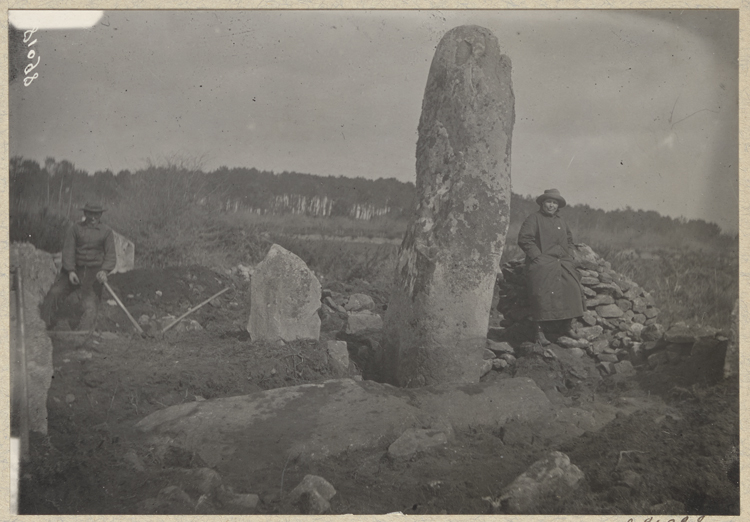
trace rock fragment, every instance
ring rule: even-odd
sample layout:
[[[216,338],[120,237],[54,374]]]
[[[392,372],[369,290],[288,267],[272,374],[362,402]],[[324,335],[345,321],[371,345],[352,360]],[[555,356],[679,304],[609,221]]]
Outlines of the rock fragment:
[[[545,498],[558,498],[568,496],[577,489],[584,478],[583,472],[576,466],[571,463],[569,457],[563,453],[555,451],[545,458],[533,463],[530,468],[514,480],[510,485],[503,489],[499,497],[500,504],[504,512],[515,514],[533,513],[538,512],[540,502]]]

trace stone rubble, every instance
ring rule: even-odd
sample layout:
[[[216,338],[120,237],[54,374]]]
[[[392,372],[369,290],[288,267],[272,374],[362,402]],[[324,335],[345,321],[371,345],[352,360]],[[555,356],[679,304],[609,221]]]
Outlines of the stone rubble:
[[[563,453],[554,450],[546,457],[537,461],[511,483],[502,490],[497,500],[493,504],[493,511],[501,510],[498,512],[518,514],[538,512],[541,501],[545,498],[566,496],[577,489],[584,478],[584,474],[578,467],[571,463],[569,457]]]
[[[299,505],[300,509],[303,514],[323,514],[330,510],[330,500],[336,493],[335,488],[322,477],[314,475],[306,475],[303,479],[289,494],[288,500],[293,503]]]

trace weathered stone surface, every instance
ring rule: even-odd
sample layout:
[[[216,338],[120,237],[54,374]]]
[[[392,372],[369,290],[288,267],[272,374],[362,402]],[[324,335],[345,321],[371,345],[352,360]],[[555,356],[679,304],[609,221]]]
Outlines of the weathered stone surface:
[[[434,428],[443,430],[441,422],[458,429],[469,426],[501,426],[510,419],[530,420],[550,410],[551,404],[542,390],[529,378],[518,377],[490,383],[447,384],[407,390],[373,382],[342,379],[259,392],[250,395],[179,404],[153,413],[140,421],[136,427],[147,436],[147,442],[157,448],[178,446],[191,456],[194,452],[209,466],[225,477],[267,468],[282,469],[289,455],[308,460],[323,458],[346,451],[376,447],[388,439],[392,440],[409,428]]]
[[[54,281],[57,273],[52,255],[37,249],[29,243],[12,243],[10,249],[10,267],[19,270],[22,278],[24,307],[23,311],[24,341],[26,360],[26,379],[29,419],[29,430],[47,435],[47,396],[53,375],[52,344],[39,313],[39,305]],[[20,349],[19,324],[17,316],[17,291],[11,288],[10,297],[10,332],[11,396],[11,423],[13,428],[18,427],[15,423],[19,420],[22,391],[21,353]]]
[[[349,355],[346,341],[327,341],[327,351],[328,355],[331,359],[334,366],[339,372],[345,372],[349,366]]]
[[[133,269],[134,267],[134,262],[135,246],[133,242],[115,231],[113,231],[116,257],[116,265],[112,273],[124,273]]]
[[[614,318],[621,317],[624,313],[617,305],[613,304],[608,304],[604,305],[596,306],[596,310],[599,315],[605,318]]]
[[[615,304],[619,307],[624,311],[627,311],[632,309],[632,303],[630,300],[626,299],[617,299]]]
[[[588,327],[580,328],[576,331],[580,338],[590,341],[592,341],[598,337],[603,333],[603,328],[600,326],[592,326]]]
[[[328,511],[330,508],[329,500],[336,495],[336,490],[331,484],[322,477],[308,474],[303,479],[290,493],[288,499],[290,502],[300,504],[301,510],[303,514],[322,514]]]
[[[514,354],[515,350],[509,343],[505,342],[499,342],[493,341],[488,339],[487,344],[487,348],[497,354],[507,353]]]
[[[396,280],[385,320],[385,343],[388,363],[386,371],[390,382],[403,386],[414,387],[443,382],[478,382],[482,366],[482,357],[499,259],[503,250],[510,217],[510,156],[514,109],[510,60],[502,55],[496,38],[489,30],[476,26],[460,26],[449,31],[438,44],[427,81],[418,132],[417,155],[417,208],[407,230],[399,252]]]
[[[592,326],[596,325],[596,314],[590,310],[586,310],[583,314],[582,319],[583,322],[589,326]]]
[[[625,375],[632,375],[630,376],[637,374],[635,369],[630,361],[624,360],[614,364],[614,369],[615,373]]]
[[[499,499],[504,512],[518,514],[538,512],[540,502],[545,498],[558,498],[567,496],[577,489],[584,477],[583,472],[576,466],[571,464],[568,456],[560,452],[554,451],[549,456],[534,463],[528,470],[518,477],[502,491]]]
[[[355,293],[350,296],[344,307],[345,311],[353,311],[372,310],[375,305],[374,300],[369,296],[365,294],[359,293]]]
[[[260,500],[258,494],[233,494],[226,497],[225,504],[226,504],[240,508],[249,510],[251,513],[255,511]]]
[[[652,324],[648,325],[641,331],[641,336],[644,341],[659,341],[663,337],[665,332],[664,328],[661,324],[657,323]]]
[[[424,451],[433,447],[444,445],[449,441],[445,433],[439,430],[416,429],[412,428],[407,430],[388,447],[388,455],[394,458],[404,458],[409,457],[420,451]]]
[[[257,265],[251,281],[251,310],[247,328],[252,340],[291,341],[298,339],[311,339],[315,340],[319,339],[321,322],[317,312],[321,305],[321,285],[313,273],[299,257],[278,245],[273,245],[264,260]]]
[[[346,334],[359,334],[368,331],[377,331],[383,329],[383,321],[380,315],[369,312],[357,312],[348,314],[346,325]]]

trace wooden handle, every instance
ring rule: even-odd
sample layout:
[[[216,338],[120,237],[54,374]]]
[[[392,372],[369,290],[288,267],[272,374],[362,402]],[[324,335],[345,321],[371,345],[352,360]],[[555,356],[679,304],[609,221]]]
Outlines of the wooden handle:
[[[102,283],[128,317],[136,329],[140,334],[144,333],[141,327],[137,322],[132,316],[118,297],[114,292],[106,281]]]
[[[231,288],[227,287],[202,302],[189,310],[161,330],[161,333],[164,333],[188,315],[197,310],[209,302],[225,292]]]

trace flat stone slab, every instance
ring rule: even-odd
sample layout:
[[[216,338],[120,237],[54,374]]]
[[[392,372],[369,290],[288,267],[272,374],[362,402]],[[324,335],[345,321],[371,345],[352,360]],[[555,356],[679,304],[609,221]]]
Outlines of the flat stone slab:
[[[543,391],[530,378],[520,377],[492,383],[442,385],[416,389],[404,389],[374,382],[343,379],[264,391],[249,395],[176,405],[153,413],[140,421],[136,426],[155,446],[175,445],[196,453],[210,467],[221,473],[246,473],[272,466],[282,469],[289,458],[318,459],[352,450],[382,447],[383,451],[409,428],[445,429],[447,424],[455,428],[482,425],[501,426],[510,420],[530,421],[549,412],[552,406]]]

